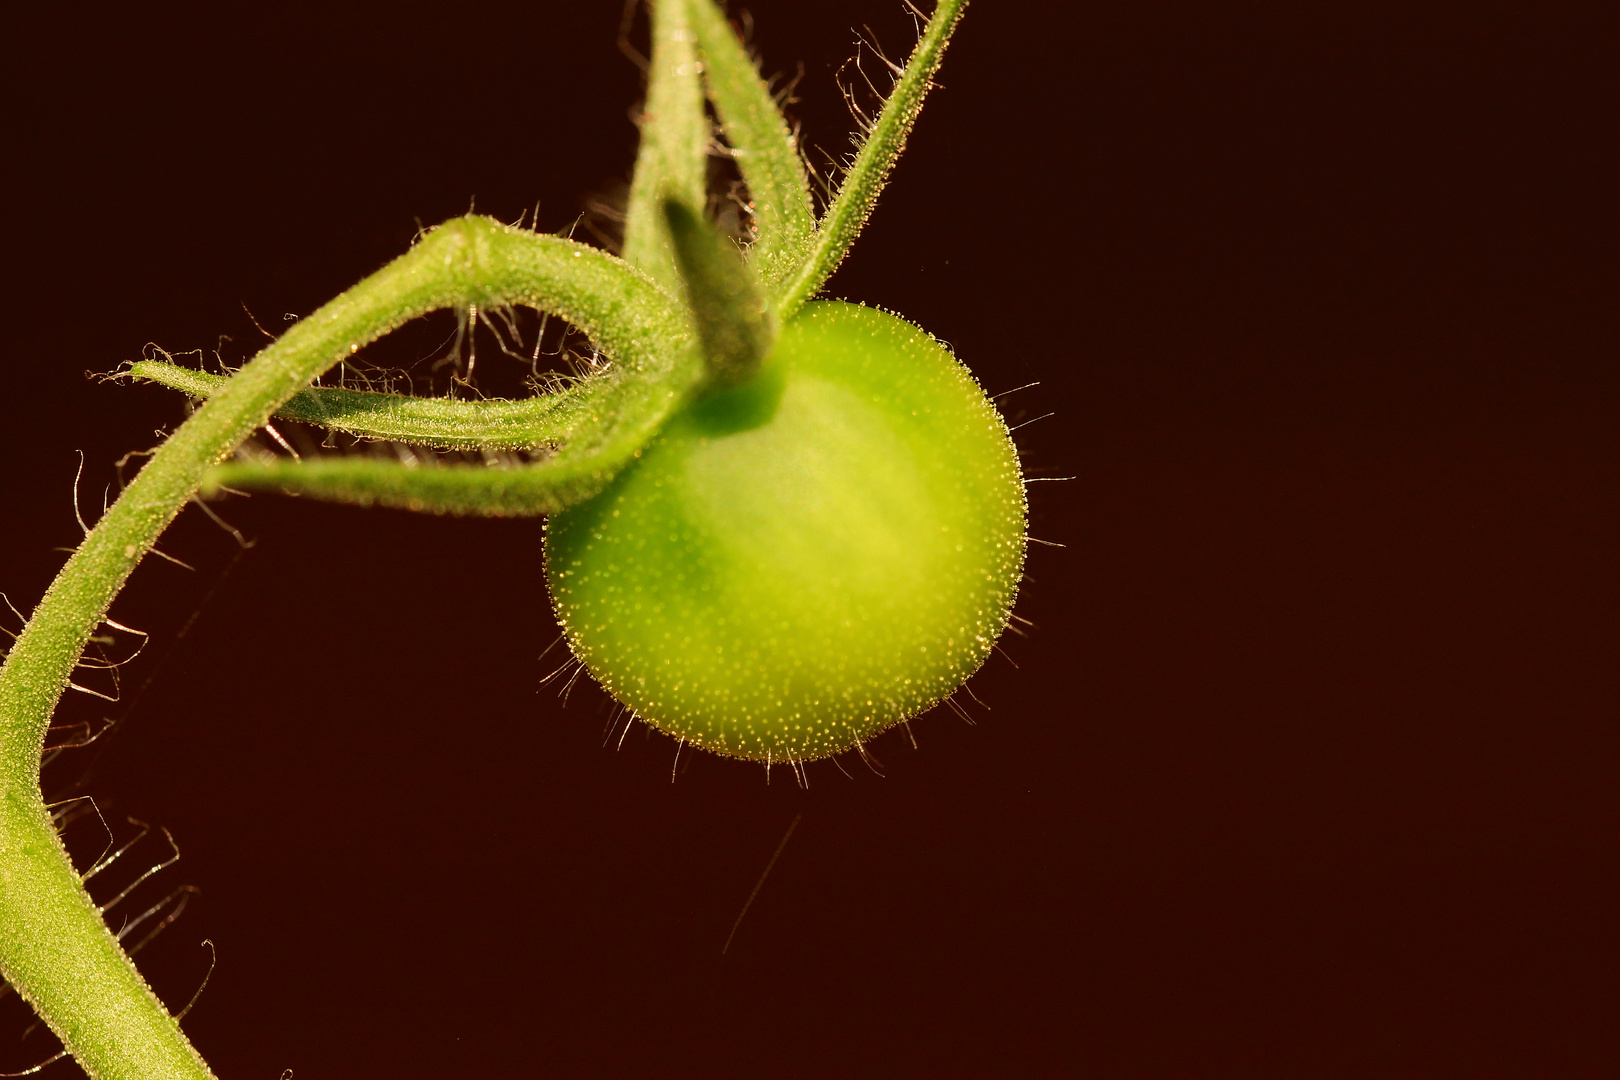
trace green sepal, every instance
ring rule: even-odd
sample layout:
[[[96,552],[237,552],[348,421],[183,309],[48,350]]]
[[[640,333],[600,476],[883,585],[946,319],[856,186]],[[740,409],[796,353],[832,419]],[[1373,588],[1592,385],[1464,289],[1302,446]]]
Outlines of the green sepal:
[[[754,375],[774,342],[775,324],[753,271],[734,244],[711,223],[676,199],[666,199],[662,207],[684,281],[694,326],[712,383],[725,386],[742,384]]]
[[[705,82],[726,139],[748,191],[756,234],[748,255],[764,283],[773,285],[801,263],[816,228],[808,181],[791,128],[740,41],[732,31],[718,5],[711,0],[688,0],[691,26],[700,49]]]
[[[966,0],[941,0],[873,125],[862,140],[855,159],[844,176],[836,196],[826,210],[803,260],[775,289],[776,313],[784,321],[819,291],[847,253],[871,213],[878,196],[903,149],[940,64],[946,46],[966,4]]]

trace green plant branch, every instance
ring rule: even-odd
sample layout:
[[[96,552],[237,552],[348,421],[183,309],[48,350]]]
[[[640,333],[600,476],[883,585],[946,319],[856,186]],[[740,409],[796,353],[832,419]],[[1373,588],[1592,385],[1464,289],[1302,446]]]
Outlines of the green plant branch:
[[[50,717],[89,639],[139,560],[197,490],[204,474],[325,369],[409,319],[442,307],[523,304],[546,308],[580,327],[628,372],[694,372],[685,320],[656,285],[618,260],[581,245],[469,217],[429,232],[412,250],[301,321],[241,370],[165,442],[78,547],[43,597],[0,669],[0,972],[37,1011],[93,1078],[206,1078],[210,1071],[122,950],[82,885],[54,828],[39,789],[40,757]],[[657,398],[678,398],[679,379],[657,379]]]
[[[808,184],[792,131],[749,56],[713,0],[689,0],[691,27],[701,50],[705,83],[748,192],[757,234],[748,254],[765,284],[773,285],[800,264],[816,228]]]
[[[940,0],[920,39],[879,114],[863,141],[833,200],[823,216],[811,246],[797,271],[785,279],[776,294],[777,316],[785,322],[807,300],[816,294],[841,262],[865,224],[910,133],[941,62],[946,45],[966,5],[966,0]]]

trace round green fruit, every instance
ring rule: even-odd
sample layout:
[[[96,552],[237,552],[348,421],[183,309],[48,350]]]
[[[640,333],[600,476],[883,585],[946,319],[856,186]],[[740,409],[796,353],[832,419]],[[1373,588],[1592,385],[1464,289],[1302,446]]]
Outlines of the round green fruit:
[[[721,754],[769,762],[812,760],[841,752],[943,700],[978,669],[1006,625],[1022,572],[1026,505],[1020,466],[1005,423],[968,371],[933,337],[893,315],[841,302],[808,303],[783,329],[759,376],[744,386],[710,393],[682,411],[601,495],[549,519],[545,542],[547,575],[557,613],[574,653],[603,686],[641,718],[669,734]]]

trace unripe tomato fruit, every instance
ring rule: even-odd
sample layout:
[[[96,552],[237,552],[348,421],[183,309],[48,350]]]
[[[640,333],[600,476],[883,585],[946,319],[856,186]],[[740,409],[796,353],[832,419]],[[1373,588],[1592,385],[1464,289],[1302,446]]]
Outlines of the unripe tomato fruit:
[[[926,332],[890,314],[842,302],[809,303],[782,330],[760,376],[742,387],[712,393],[676,415],[636,461],[596,498],[549,518],[545,541],[547,574],[556,611],[574,653],[605,688],[641,717],[667,733],[721,754],[763,761],[805,761],[836,754],[940,702],[979,668],[1006,624],[1022,571],[1026,504],[1020,468],[1006,425],[969,372]]]

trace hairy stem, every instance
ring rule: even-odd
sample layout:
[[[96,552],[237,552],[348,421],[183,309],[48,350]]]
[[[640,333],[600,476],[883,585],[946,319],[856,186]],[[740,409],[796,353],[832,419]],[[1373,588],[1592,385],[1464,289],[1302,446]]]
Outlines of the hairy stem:
[[[687,340],[686,320],[650,280],[611,257],[568,241],[527,233],[481,218],[464,218],[432,231],[414,249],[304,319],[250,362],[168,439],[86,537],[52,584],[0,668],[0,972],[38,1011],[92,1078],[203,1078],[212,1074],[122,950],[81,883],[52,824],[39,788],[40,757],[50,717],[89,639],[139,560],[195,492],[205,473],[324,370],[405,321],[440,307],[529,303],[553,311],[592,335],[597,344],[631,371],[678,367],[667,351]]]

